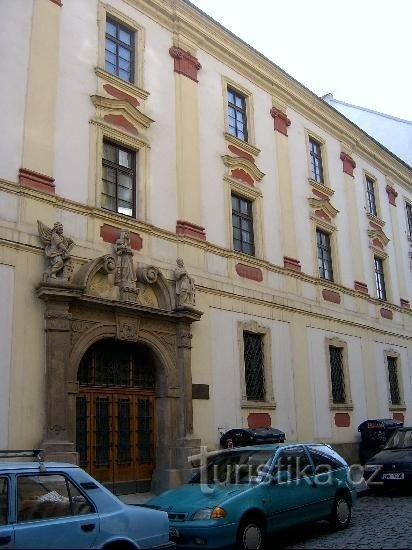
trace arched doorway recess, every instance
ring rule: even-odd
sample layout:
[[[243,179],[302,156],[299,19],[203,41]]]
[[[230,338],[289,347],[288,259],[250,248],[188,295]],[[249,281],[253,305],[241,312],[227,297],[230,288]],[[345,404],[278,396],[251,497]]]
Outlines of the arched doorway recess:
[[[202,313],[189,304],[177,303],[175,279],[167,280],[156,267],[139,265],[135,270],[132,290],[127,286],[121,287],[114,275],[116,271],[116,256],[106,255],[81,265],[71,281],[48,281],[37,288],[38,297],[45,302],[46,367],[46,406],[44,439],[41,443],[48,459],[78,462],[76,447],[76,408],[85,405],[76,398],[85,397],[94,403],[95,414],[99,388],[86,390],[78,376],[89,350],[100,341],[108,339],[113,343],[150,351],[155,371],[153,456],[151,490],[157,492],[180,483],[189,474],[188,456],[199,452],[200,441],[193,433],[191,354],[191,324],[200,319]],[[107,392],[98,399],[109,399],[107,407],[102,400],[98,406],[104,408],[115,419],[119,405],[111,405]],[[109,445],[115,442],[116,434],[109,432]],[[122,468],[117,471],[120,478]]]
[[[76,398],[76,450],[79,456],[79,464],[101,482],[113,484],[121,492],[149,491],[155,463],[155,365],[153,354],[148,347],[139,343],[117,342],[113,339],[105,339],[97,342],[88,349],[80,362],[77,378],[79,385],[79,393]]]

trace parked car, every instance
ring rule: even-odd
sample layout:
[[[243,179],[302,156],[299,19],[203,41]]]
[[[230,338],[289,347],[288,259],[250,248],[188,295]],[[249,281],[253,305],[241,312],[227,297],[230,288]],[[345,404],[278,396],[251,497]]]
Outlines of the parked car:
[[[267,537],[279,529],[327,518],[336,529],[345,529],[350,522],[351,510],[356,494],[349,475],[349,468],[344,459],[325,444],[274,444],[229,449],[211,453],[188,483],[152,499],[145,504],[151,507],[168,512],[171,538],[182,548],[208,548],[233,547],[259,550],[263,548]]]
[[[4,462],[0,463],[0,548],[34,549],[38,548],[69,549],[80,548],[97,548],[106,550],[123,549],[167,549],[174,548],[175,544],[169,540],[169,524],[167,514],[143,507],[126,505],[79,467],[71,464],[39,462]]]
[[[403,427],[395,431],[389,439],[382,450],[369,459],[365,466],[364,477],[370,488],[378,491],[390,487],[404,488],[405,487],[412,487],[412,427]]]
[[[261,444],[282,443],[285,441],[285,433],[280,430],[270,427],[266,427],[262,428],[238,428],[232,429],[223,434],[220,439],[220,444],[222,448],[250,446]]]
[[[361,435],[361,440],[359,450],[361,464],[366,464],[370,458],[382,449],[392,434],[399,428],[403,426],[403,422],[392,419],[368,419],[360,424],[358,427],[358,431]]]

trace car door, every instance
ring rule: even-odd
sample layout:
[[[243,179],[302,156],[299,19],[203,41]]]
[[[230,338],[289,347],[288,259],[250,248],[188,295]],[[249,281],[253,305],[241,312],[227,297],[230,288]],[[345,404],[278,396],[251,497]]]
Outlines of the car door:
[[[15,546],[20,549],[31,548],[90,548],[98,535],[100,526],[99,518],[93,505],[76,487],[65,474],[40,474],[34,475],[21,474],[16,477],[17,489],[17,514],[15,526]]]
[[[10,515],[10,495],[13,493],[10,489],[10,484],[11,482],[9,478],[5,476],[0,476],[0,550],[14,548],[14,527],[9,523]]]
[[[317,498],[317,492],[313,477],[313,469],[306,451],[302,445],[288,448],[283,448],[277,454],[271,474],[272,480],[266,487],[266,494],[270,501],[269,505],[268,522],[269,530],[287,527],[296,524],[311,521],[315,514],[314,508]]]

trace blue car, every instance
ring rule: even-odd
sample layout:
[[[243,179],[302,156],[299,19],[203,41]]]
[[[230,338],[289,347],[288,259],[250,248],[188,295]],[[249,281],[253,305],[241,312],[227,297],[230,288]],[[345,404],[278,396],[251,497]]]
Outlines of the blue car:
[[[153,510],[143,507],[126,505],[79,467],[70,464],[34,462],[0,462],[0,549],[14,548],[19,549],[51,548],[55,549],[96,548],[107,550],[122,549],[167,549],[174,548],[175,544],[169,540],[169,521],[166,513]]]
[[[259,550],[263,549],[268,536],[273,534],[276,530],[324,519],[328,519],[335,529],[345,529],[350,523],[352,506],[356,497],[355,487],[351,480],[349,467],[343,458],[325,444],[280,444],[237,448],[210,453],[200,458],[199,468],[188,483],[150,500],[145,505],[168,512],[171,538],[182,548],[215,548],[230,547]]]

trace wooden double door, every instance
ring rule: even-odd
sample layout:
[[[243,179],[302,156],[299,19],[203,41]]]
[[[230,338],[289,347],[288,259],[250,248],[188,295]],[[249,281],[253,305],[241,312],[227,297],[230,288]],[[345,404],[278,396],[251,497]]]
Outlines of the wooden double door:
[[[93,347],[86,355],[80,366],[78,379],[80,384],[79,394],[76,400],[76,447],[79,454],[80,465],[99,481],[117,483],[150,480],[154,468],[155,448],[155,407],[154,372],[147,349],[143,351],[132,345],[103,341]]]

